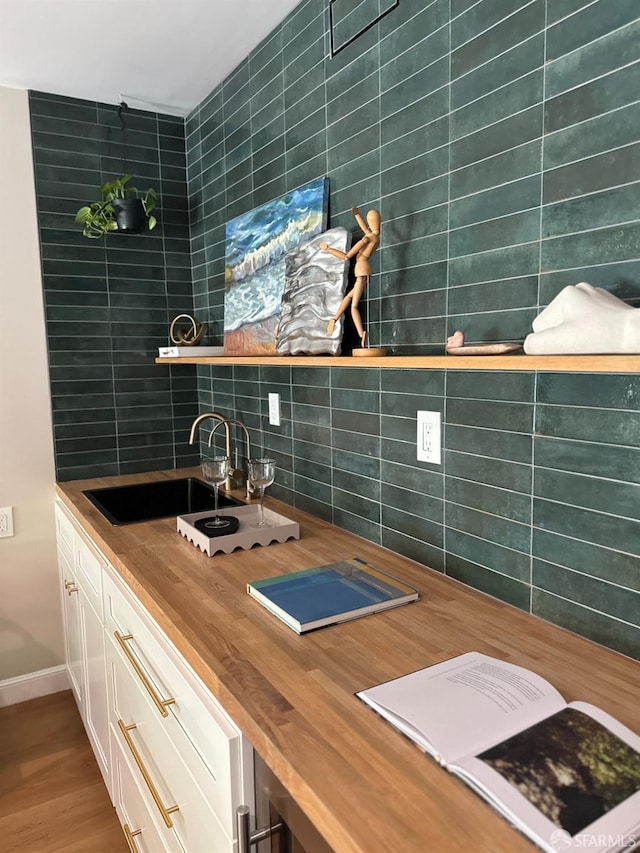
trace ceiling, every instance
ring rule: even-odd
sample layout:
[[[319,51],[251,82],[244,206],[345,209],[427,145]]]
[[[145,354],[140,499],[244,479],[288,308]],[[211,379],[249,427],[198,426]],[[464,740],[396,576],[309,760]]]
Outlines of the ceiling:
[[[124,99],[130,107],[185,116],[296,6],[299,0],[0,0],[0,86],[34,90],[114,104]]]

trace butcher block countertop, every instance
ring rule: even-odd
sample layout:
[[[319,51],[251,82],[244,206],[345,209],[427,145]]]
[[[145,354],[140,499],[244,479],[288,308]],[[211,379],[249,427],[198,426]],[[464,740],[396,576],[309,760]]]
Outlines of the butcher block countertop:
[[[267,497],[265,504],[300,523],[301,539],[208,558],[176,532],[175,518],[117,527],[110,525],[82,493],[83,489],[178,477],[199,476],[198,468],[172,471],[69,482],[56,486],[59,496],[247,737],[327,842],[338,853],[390,851],[397,853],[485,853],[531,851],[537,849],[459,780],[447,772],[354,696],[355,692],[468,651],[479,651],[532,669],[553,683],[568,701],[580,699],[594,703],[637,731],[640,693],[640,664],[473,590],[392,552]],[[355,556],[360,556],[419,588],[421,597],[416,603],[298,636],[246,594],[247,582]]]

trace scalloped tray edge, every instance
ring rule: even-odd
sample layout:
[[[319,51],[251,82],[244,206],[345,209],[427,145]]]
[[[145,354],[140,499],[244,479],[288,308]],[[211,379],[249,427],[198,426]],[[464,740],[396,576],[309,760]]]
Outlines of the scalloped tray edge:
[[[213,515],[213,510],[177,516],[177,532],[205,554],[212,556],[221,552],[228,554],[239,548],[247,550],[257,544],[265,546],[274,542],[283,543],[291,539],[300,539],[299,524],[265,507],[265,519],[273,526],[262,528],[254,528],[249,525],[259,517],[259,505],[228,507],[220,510],[220,515],[228,515],[237,517],[240,523],[238,532],[225,536],[209,537],[193,526],[193,522]]]

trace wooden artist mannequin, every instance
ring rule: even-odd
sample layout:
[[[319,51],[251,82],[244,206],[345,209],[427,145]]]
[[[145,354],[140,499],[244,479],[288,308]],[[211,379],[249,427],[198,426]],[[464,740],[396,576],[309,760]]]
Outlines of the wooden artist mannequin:
[[[352,319],[359,335],[362,349],[354,350],[354,354],[367,355],[384,355],[384,351],[378,348],[372,349],[365,349],[367,334],[364,329],[360,312],[358,307],[363,294],[369,283],[371,272],[371,266],[370,259],[379,244],[380,238],[380,213],[376,210],[370,210],[366,216],[366,221],[361,215],[358,208],[354,206],[352,210],[358,224],[364,233],[363,237],[353,245],[351,249],[346,253],[334,248],[329,247],[327,243],[321,243],[320,248],[338,258],[346,260],[356,257],[354,272],[355,276],[355,282],[353,288],[344,298],[334,316],[329,322],[327,328],[327,334],[331,335],[334,331],[335,323],[342,315],[350,304]]]

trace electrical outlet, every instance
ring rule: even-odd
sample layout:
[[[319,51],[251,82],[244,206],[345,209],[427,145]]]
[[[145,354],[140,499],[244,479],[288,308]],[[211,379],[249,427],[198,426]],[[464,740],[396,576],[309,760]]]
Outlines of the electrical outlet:
[[[11,537],[14,535],[13,522],[13,506],[0,508],[0,538],[7,537]]]
[[[280,399],[280,395],[277,393],[268,393],[269,417],[269,424],[279,426],[281,422]]]
[[[441,464],[441,417],[440,412],[434,411],[417,411],[417,460],[439,465]]]

